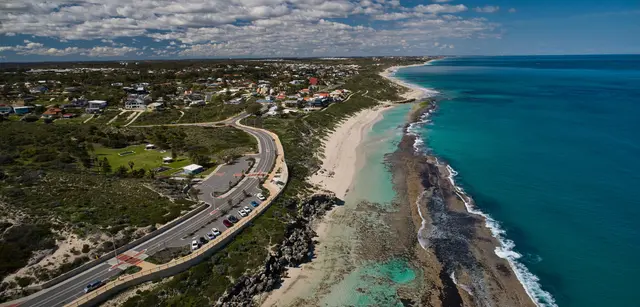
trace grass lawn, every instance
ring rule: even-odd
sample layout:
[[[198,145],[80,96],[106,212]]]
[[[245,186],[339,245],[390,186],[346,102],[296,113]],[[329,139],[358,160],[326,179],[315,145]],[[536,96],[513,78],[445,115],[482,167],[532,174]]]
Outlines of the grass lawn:
[[[173,163],[165,164],[161,161],[165,157],[171,157],[171,151],[165,151],[164,153],[157,149],[151,150],[145,150],[145,145],[134,145],[118,149],[114,149],[96,145],[95,148],[95,153],[99,160],[100,159],[107,158],[114,172],[119,166],[124,166],[129,170],[129,160],[134,163],[134,169],[145,168],[147,171],[161,166],[166,166],[173,169],[159,173],[165,175],[171,174],[185,166],[191,164],[190,160],[186,157],[180,155]],[[121,157],[120,153],[124,153],[127,152],[133,152],[132,154],[122,155]]]

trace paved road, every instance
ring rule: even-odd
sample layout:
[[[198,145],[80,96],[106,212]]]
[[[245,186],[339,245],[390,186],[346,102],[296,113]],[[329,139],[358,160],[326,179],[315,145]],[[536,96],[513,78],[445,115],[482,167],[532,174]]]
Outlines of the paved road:
[[[260,179],[255,176],[246,176],[232,189],[219,197],[213,197],[212,192],[217,191],[226,184],[228,190],[229,175],[226,171],[233,172],[247,168],[247,159],[241,159],[236,165],[224,166],[217,172],[224,172],[226,175],[218,176],[214,175],[196,186],[200,191],[199,198],[209,204],[208,208],[187,220],[135,247],[128,253],[139,253],[143,252],[150,255],[167,247],[189,245],[192,239],[203,235],[213,227],[225,232],[226,228],[222,223],[221,212],[226,211],[233,215],[240,218],[236,211],[243,206],[250,206],[251,200],[256,200],[255,196],[260,190]],[[121,267],[111,267],[117,260],[113,259],[90,269],[65,281],[29,297],[18,305],[38,307],[62,306],[84,294],[83,289],[88,283],[98,280],[104,280],[117,275],[121,272]],[[253,166],[251,172],[256,173],[262,172],[266,173],[270,172],[274,164],[276,156],[276,143],[267,132],[244,128],[236,125],[235,121],[247,116],[241,115],[225,122],[243,130],[257,138],[259,147],[259,154],[255,156],[256,162]],[[231,206],[228,204],[231,199]],[[247,193],[252,196],[247,197]]]

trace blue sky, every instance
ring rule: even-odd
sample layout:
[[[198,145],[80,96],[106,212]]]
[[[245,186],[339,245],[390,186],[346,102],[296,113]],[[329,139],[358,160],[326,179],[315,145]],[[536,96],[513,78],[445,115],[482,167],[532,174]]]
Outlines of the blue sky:
[[[0,61],[45,61],[139,59],[318,56],[419,55],[486,55],[640,53],[640,1],[636,0],[564,0],[469,1],[434,0],[135,0],[4,0],[0,5]]]

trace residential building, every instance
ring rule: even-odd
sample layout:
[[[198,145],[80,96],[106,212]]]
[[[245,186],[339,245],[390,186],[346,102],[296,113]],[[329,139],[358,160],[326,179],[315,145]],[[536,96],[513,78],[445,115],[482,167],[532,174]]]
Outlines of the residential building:
[[[36,108],[32,106],[16,106],[12,108],[16,115],[22,115],[30,113]]]
[[[147,107],[146,102],[142,99],[138,97],[134,99],[130,99],[125,102],[125,109],[132,110],[146,110]]]
[[[49,108],[42,114],[42,118],[58,118],[62,115],[63,111],[62,109],[58,108]]]
[[[9,114],[13,112],[13,107],[5,104],[0,104],[0,115],[5,115]]]
[[[318,85],[319,79],[315,77],[311,77],[310,79],[309,77],[309,83],[311,86],[315,86]]]
[[[102,111],[107,106],[107,102],[103,100],[90,100],[92,101],[88,101],[88,107],[86,108],[86,112],[89,113],[97,113]]]

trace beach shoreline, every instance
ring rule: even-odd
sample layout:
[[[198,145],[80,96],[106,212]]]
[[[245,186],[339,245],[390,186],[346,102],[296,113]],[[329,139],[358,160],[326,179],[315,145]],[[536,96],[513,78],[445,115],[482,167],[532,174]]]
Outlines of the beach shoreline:
[[[373,108],[361,110],[341,123],[324,141],[324,156],[320,170],[313,174],[308,180],[316,189],[317,193],[323,193],[332,194],[339,198],[344,200],[352,186],[358,171],[364,164],[363,159],[362,144],[368,132],[372,129],[373,125],[383,118],[383,113],[394,106],[389,104],[381,104]],[[305,299],[313,295],[312,291],[319,286],[318,277],[327,270],[326,264],[328,258],[332,256],[327,253],[328,246],[337,243],[328,240],[329,232],[336,229],[332,225],[344,217],[345,211],[344,207],[336,207],[326,212],[323,218],[315,222],[312,226],[316,233],[315,246],[312,261],[293,268],[288,268],[285,278],[279,288],[260,298],[261,306],[293,306],[304,305]]]

